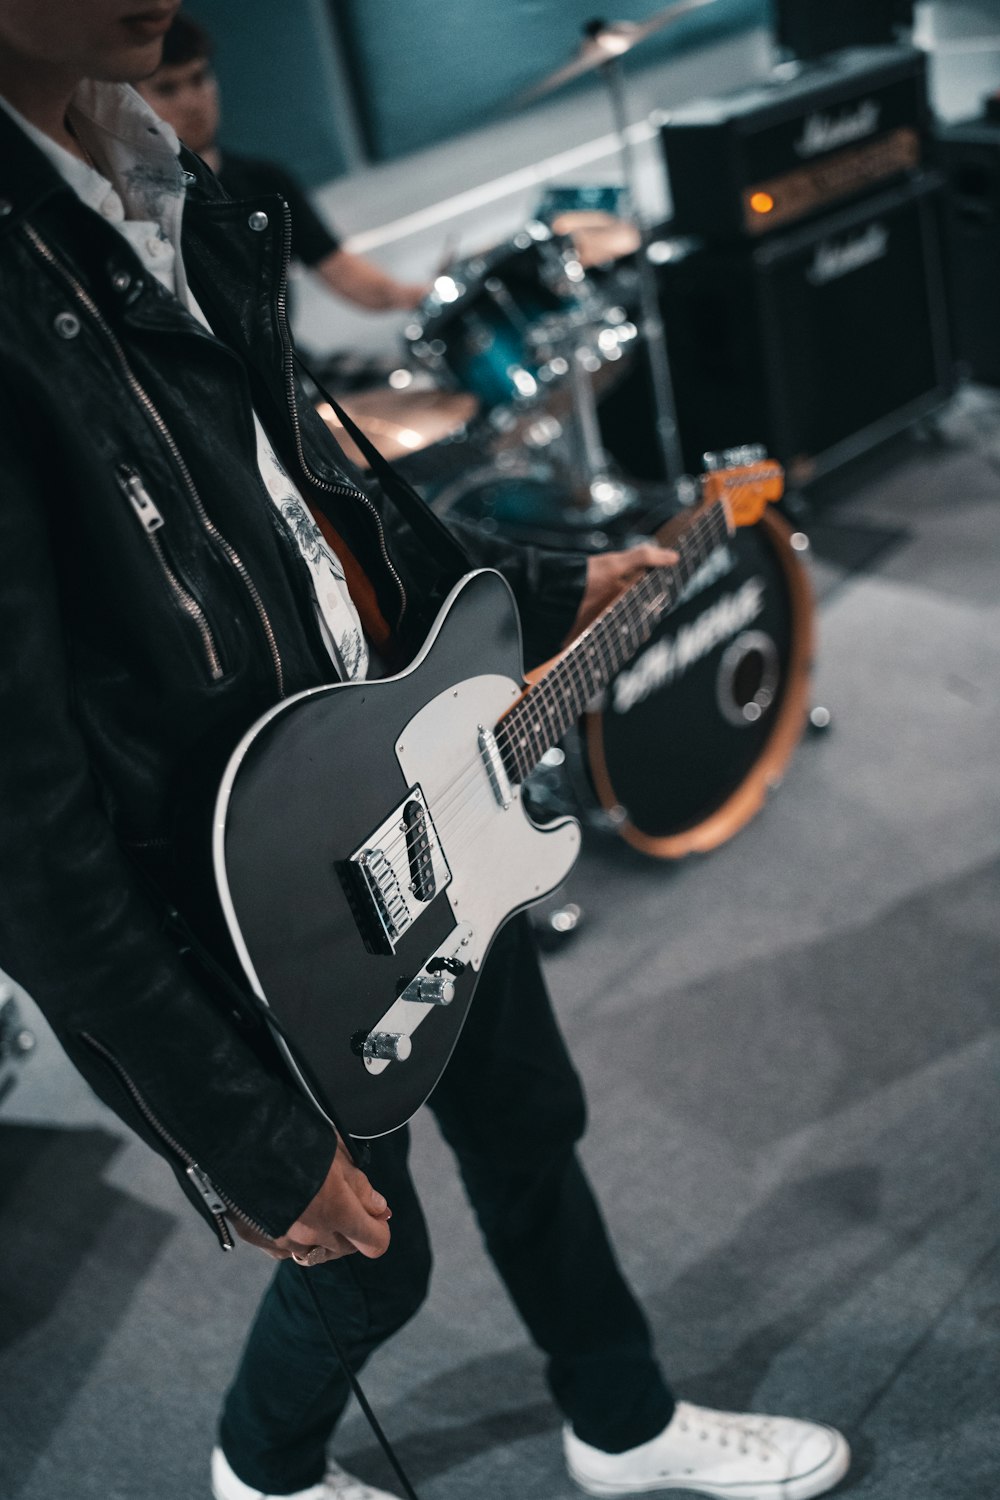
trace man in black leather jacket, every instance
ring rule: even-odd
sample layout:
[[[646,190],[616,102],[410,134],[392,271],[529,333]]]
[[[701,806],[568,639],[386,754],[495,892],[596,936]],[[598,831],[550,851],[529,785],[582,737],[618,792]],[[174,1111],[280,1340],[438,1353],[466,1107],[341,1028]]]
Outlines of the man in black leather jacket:
[[[189,279],[220,337],[210,335],[139,265],[119,232],[82,205],[7,115],[0,112],[0,337],[3,419],[0,434],[4,756],[4,864],[0,884],[4,966],[43,1004],[62,1042],[98,1093],[172,1163],[188,1196],[205,1212],[188,1156],[232,1203],[276,1235],[289,1226],[322,1180],[333,1148],[329,1130],[285,1076],[265,1068],[226,1015],[205,1001],[151,906],[144,879],[184,906],[170,854],[177,796],[193,765],[210,779],[252,721],[280,698],[335,677],[311,607],[308,579],[291,537],[263,500],[249,424],[251,402],[303,494],[328,510],[374,584],[383,613],[405,646],[415,644],[452,578],[362,492],[323,424],[301,396],[287,356],[282,205],[262,199],[265,228],[247,227],[257,204],[231,204],[196,158],[185,156],[184,258]],[[534,653],[552,651],[569,629],[583,593],[582,561],[522,552],[468,533],[470,564],[499,564],[516,591]]]
[[[231,202],[198,159],[181,150],[183,229],[173,247],[164,228],[127,211],[129,190],[169,215],[161,129],[132,93],[80,80],[131,81],[153,70],[176,0],[129,10],[136,0],[0,0],[0,634],[0,712],[5,728],[0,774],[0,964],[34,996],[92,1088],[172,1166],[186,1195],[230,1249],[233,1231],[283,1261],[228,1399],[212,1479],[220,1500],[284,1493],[331,1500],[355,1483],[334,1467],[323,1479],[323,1446],[346,1394],[301,1288],[308,1274],[350,1331],[349,1352],[355,1366],[418,1305],[430,1260],[400,1134],[374,1154],[369,1180],[292,1082],[263,1029],[210,961],[192,959],[185,927],[202,925],[205,890],[184,854],[178,812],[214,784],[244,730],[279,699],[335,678],[302,555],[264,487],[255,432],[261,430],[305,502],[327,516],[368,579],[398,656],[413,652],[464,562],[451,545],[433,551],[403,523],[389,497],[363,489],[296,384],[284,306],[288,237],[281,199]],[[665,1472],[659,1436],[673,1433],[665,1461],[679,1464],[690,1407],[676,1408],[653,1358],[644,1319],[621,1278],[572,1146],[583,1128],[583,1098],[556,1031],[526,928],[516,923],[498,943],[481,982],[495,1003],[481,1001],[434,1103],[502,1275],[547,1359],[552,1390],[569,1419],[567,1459],[582,1484],[624,1494]],[[496,565],[515,589],[530,656],[543,658],[637,572],[666,556],[653,547],[591,561],[519,550],[472,533],[461,536],[470,565]],[[739,1429],[789,1487],[765,1493],[804,1497],[828,1488],[847,1464],[841,1439],[809,1424],[789,1424],[781,1449],[758,1429]],[[304,1390],[274,1382],[272,1364],[293,1341]],[[533,1033],[532,1067],[522,1074],[515,1036],[526,1020]],[[735,1418],[700,1412],[723,1449]],[[111,186],[122,142],[139,155]],[[156,269],[178,252],[173,279]],[[96,99],[105,123],[89,132]]]

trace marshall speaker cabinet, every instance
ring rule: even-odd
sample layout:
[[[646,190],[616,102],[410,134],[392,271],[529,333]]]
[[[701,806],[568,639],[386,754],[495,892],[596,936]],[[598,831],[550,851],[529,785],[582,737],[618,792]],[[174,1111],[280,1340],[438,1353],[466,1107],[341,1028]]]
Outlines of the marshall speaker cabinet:
[[[929,172],[828,215],[755,242],[673,242],[673,258],[660,268],[661,301],[686,465],[696,470],[702,452],[734,444],[750,435],[784,463],[793,483],[804,484],[900,431],[941,404],[953,383],[938,230],[940,180]]]

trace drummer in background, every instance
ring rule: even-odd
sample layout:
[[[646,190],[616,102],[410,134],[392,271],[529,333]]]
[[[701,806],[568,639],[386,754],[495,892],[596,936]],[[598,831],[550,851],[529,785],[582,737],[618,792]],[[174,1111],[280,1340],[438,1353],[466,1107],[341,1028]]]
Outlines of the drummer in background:
[[[375,311],[411,309],[417,306],[429,289],[426,285],[399,282],[376,264],[343,248],[335,234],[320,220],[300,186],[281,166],[221,151],[216,139],[220,120],[219,90],[211,64],[212,41],[205,29],[190,17],[179,13],[165,36],[161,67],[136,87],[153,109],[174,129],[180,138],[212,168],[232,198],[241,199],[269,193],[278,194],[289,204],[292,234],[292,257],[320,278],[333,293],[363,308]]]

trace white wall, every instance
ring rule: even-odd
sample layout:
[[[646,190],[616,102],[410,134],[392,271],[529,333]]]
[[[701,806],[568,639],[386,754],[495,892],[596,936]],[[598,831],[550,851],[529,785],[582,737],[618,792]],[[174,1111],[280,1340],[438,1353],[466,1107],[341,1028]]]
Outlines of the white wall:
[[[947,122],[978,115],[984,96],[1000,88],[1000,0],[925,0],[916,7],[915,41],[931,55],[929,71],[932,104],[940,117]]]

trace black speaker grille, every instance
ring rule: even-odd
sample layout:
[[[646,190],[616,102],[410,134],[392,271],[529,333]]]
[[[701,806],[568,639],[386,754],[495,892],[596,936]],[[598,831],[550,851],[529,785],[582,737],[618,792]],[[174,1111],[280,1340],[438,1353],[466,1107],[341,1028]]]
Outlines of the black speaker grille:
[[[930,176],[755,246],[696,249],[677,265],[664,267],[662,282],[664,315],[686,462],[693,467],[703,451],[743,441],[762,441],[802,479],[835,465],[852,447],[861,448],[943,398],[953,382],[939,251],[938,180]]]

